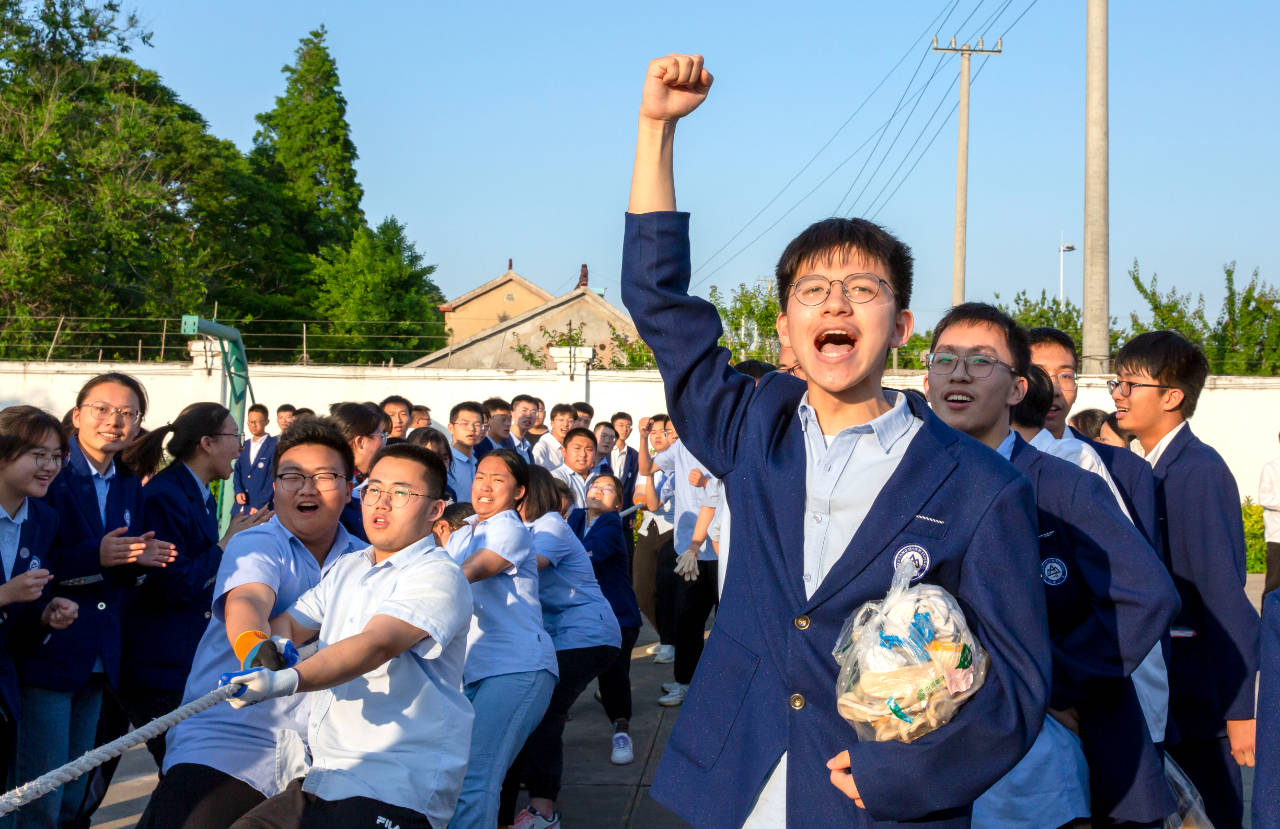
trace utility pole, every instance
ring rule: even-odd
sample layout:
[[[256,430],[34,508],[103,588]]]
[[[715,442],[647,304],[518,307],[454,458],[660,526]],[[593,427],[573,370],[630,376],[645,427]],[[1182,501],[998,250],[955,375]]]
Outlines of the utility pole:
[[[957,48],[955,37],[951,39],[949,47],[937,47],[937,36],[934,36],[932,49],[936,52],[957,53],[961,55],[961,70],[959,98],[959,112],[955,222],[953,258],[953,283],[952,304],[956,305],[965,302],[965,269],[967,222],[967,189],[970,58],[971,54],[999,54],[1002,50],[1002,40],[998,39],[996,49],[990,50],[983,49],[983,39],[979,38],[977,48],[971,48],[968,43]]]
[[[1102,374],[1110,371],[1109,311],[1109,277],[1108,64],[1107,0],[1088,0],[1087,7],[1085,163],[1083,261],[1082,371],[1086,374]]]

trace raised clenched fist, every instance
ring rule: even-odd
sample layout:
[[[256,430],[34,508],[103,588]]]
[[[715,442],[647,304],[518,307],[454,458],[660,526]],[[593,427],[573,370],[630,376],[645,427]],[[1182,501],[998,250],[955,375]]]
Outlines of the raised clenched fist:
[[[688,114],[698,107],[706,97],[713,82],[713,76],[704,68],[702,55],[670,54],[650,62],[646,74],[640,111],[641,118],[657,121],[674,121]]]

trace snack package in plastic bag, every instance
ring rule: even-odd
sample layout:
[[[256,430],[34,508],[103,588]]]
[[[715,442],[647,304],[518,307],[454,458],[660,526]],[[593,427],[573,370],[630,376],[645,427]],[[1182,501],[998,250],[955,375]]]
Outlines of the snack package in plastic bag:
[[[1166,779],[1174,795],[1177,805],[1177,811],[1166,818],[1163,823],[1163,829],[1213,829],[1213,825],[1208,818],[1205,811],[1202,797],[1194,785],[1173,758],[1166,753],[1164,760]]]
[[[972,634],[957,602],[947,591],[932,584],[910,584],[916,573],[915,563],[905,558],[896,569],[885,599],[866,602],[848,618],[832,652],[840,668],[836,686],[837,707],[843,718],[855,727],[860,740],[911,742],[949,722],[961,704],[983,686],[990,659]]]

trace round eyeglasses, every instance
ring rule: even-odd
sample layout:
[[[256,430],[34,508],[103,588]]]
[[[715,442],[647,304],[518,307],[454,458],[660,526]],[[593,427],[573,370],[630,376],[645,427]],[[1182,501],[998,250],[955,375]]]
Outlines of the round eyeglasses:
[[[840,284],[845,298],[852,304],[864,304],[872,301],[878,296],[882,285],[893,292],[888,283],[882,278],[873,274],[851,274],[840,280],[829,280],[825,277],[813,274],[802,277],[793,284],[791,292],[801,304],[808,306],[816,306],[826,301],[833,285]]]
[[[940,377],[951,376],[960,364],[964,362],[966,374],[972,379],[984,379],[990,376],[997,365],[1005,367],[1013,375],[1018,374],[1011,365],[993,356],[982,353],[971,353],[963,356],[950,352],[931,352],[926,355],[926,361],[930,374]]]

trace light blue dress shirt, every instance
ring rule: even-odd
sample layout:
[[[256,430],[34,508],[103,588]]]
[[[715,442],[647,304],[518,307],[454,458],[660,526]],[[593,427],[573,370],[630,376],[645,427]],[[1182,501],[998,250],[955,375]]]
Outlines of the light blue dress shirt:
[[[674,525],[673,545],[678,556],[690,547],[699,512],[706,503],[705,487],[694,487],[689,481],[690,472],[696,469],[707,474],[705,469],[678,438],[666,449],[654,456],[652,463],[670,477],[674,490],[672,521]],[[714,551],[708,539],[699,550],[699,560],[715,560]]]
[[[452,460],[448,470],[447,483],[453,490],[459,502],[472,502],[472,487],[478,464],[474,452],[469,456],[462,453],[456,448],[451,446]]]
[[[12,577],[18,554],[21,535],[21,526],[28,518],[28,503],[25,497],[13,517],[0,507],[0,560],[3,566],[3,580],[7,581]]]
[[[106,515],[108,494],[111,482],[116,476],[117,472],[114,460],[109,465],[105,473],[100,473],[92,464],[88,464],[91,479],[93,484],[103,526],[108,532],[116,528],[106,527]]]
[[[223,613],[227,594],[234,588],[253,583],[264,584],[276,593],[270,618],[285,612],[299,596],[319,583],[341,557],[365,545],[339,525],[335,539],[322,564],[274,515],[269,521],[236,534],[227,544],[215,581],[212,617],[199,643],[183,696],[184,704],[213,690],[221,673],[240,670],[240,664],[228,641]],[[278,758],[282,768],[306,731],[311,695],[303,694],[265,701],[239,710],[220,704],[180,723],[168,732],[164,771],[180,763],[193,763],[217,769],[244,782],[271,798],[293,778],[278,779]]]
[[[621,634],[617,619],[597,582],[589,554],[560,513],[551,511],[527,525],[532,535],[536,554],[551,561],[551,565],[539,570],[539,594],[544,628],[551,635],[556,651],[597,646],[621,647]]]

